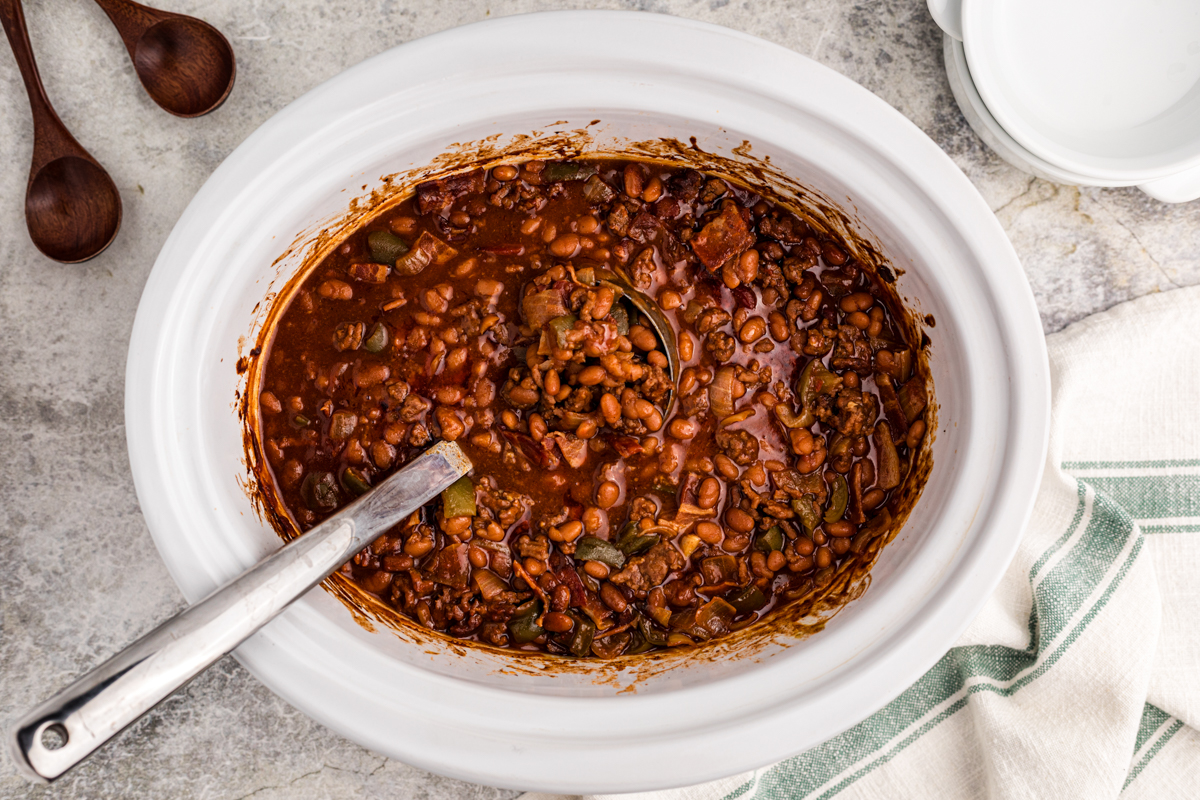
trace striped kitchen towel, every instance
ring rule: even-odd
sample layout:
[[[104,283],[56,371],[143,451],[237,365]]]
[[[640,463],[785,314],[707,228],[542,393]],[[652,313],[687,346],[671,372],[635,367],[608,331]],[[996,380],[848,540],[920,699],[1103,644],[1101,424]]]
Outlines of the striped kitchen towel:
[[[996,592],[959,642],[927,674],[886,707],[844,733],[800,755],[760,770],[689,788],[620,796],[626,800],[759,800],[1034,798],[1200,799],[1200,286],[1140,298],[1093,316],[1047,338],[1052,379],[1053,415],[1047,469],[1023,543]],[[545,796],[528,794],[522,800],[545,800]]]

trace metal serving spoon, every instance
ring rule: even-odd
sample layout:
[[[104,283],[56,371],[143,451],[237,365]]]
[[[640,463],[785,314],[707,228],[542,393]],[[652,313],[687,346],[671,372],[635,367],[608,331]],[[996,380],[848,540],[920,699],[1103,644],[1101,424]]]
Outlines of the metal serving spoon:
[[[194,17],[161,11],[127,0],[95,0],[116,27],[129,53],[140,81],[152,99],[168,113],[187,118],[201,116],[218,108],[229,95],[235,81],[236,63],[230,43],[216,28]]]
[[[595,268],[594,272],[599,283],[607,286],[616,292],[619,298],[623,296],[647,319],[661,344],[668,360],[668,373],[672,386],[678,386],[681,369],[675,332],[669,321],[656,302],[642,291],[634,287],[622,272],[603,268]],[[672,389],[665,403],[662,413],[663,419],[669,419],[673,403],[677,392]]]
[[[289,543],[245,573],[171,619],[79,679],[21,719],[11,732],[10,745],[14,761],[27,777],[40,782],[53,781],[233,649],[375,539],[469,471],[471,463],[456,444],[442,441],[334,516]]]
[[[30,237],[37,248],[49,258],[66,263],[78,263],[96,256],[110,244],[119,230],[122,214],[121,200],[113,180],[104,169],[73,137],[54,111],[40,79],[31,47],[20,0],[0,0],[0,18],[25,84],[34,123],[34,147],[25,204],[26,223]]]

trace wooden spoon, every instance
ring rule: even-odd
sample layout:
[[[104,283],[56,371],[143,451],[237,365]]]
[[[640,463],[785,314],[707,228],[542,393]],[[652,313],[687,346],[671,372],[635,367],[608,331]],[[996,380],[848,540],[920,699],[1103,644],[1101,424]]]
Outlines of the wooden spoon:
[[[229,42],[216,28],[194,17],[157,10],[129,0],[95,0],[118,30],[130,55],[139,78],[151,98],[163,109],[177,116],[188,118],[207,114],[221,105],[231,92],[236,74],[235,58]]]
[[[78,263],[96,256],[111,243],[120,227],[122,212],[120,196],[112,179],[93,157],[76,141],[56,114],[41,83],[28,36],[20,0],[0,0],[0,17],[25,84],[34,123],[34,148],[25,205],[27,227],[34,244],[46,256],[64,263]]]

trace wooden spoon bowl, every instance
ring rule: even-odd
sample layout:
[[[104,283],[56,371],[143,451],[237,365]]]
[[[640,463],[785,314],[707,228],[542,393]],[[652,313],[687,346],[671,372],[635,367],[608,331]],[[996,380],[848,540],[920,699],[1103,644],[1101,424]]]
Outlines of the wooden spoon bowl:
[[[221,105],[232,90],[236,73],[235,57],[229,42],[216,28],[194,17],[160,11],[128,0],[96,0],[118,30],[129,53],[139,78],[150,97],[163,109],[177,116],[188,118],[207,114]]]
[[[74,263],[86,260],[106,248],[115,236],[121,222],[121,206],[118,191],[110,176],[95,161],[74,155],[67,155],[49,162],[33,175],[27,190],[25,208],[28,229],[33,242],[44,255],[61,262]]]

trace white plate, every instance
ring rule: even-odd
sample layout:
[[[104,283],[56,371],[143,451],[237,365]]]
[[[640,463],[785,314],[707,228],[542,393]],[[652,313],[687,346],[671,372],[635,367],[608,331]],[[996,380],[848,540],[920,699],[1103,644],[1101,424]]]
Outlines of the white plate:
[[[875,568],[873,586],[816,636],[790,646],[765,646],[750,658],[688,659],[620,694],[628,675],[597,684],[606,665],[590,662],[571,674],[535,675],[512,669],[512,657],[473,648],[462,654],[447,645],[417,647],[389,631],[367,632],[330,594],[316,589],[238,650],[240,661],[279,695],[327,726],[383,754],[445,775],[493,785],[567,792],[621,792],[695,783],[771,762],[809,748],[868,716],[911,684],[953,644],[995,586],[1018,544],[1042,471],[1049,416],[1049,375],[1038,313],[1016,255],[981,196],[936,145],[890,106],[840,75],[788,50],[728,29],[657,15],[609,12],[565,12],[513,17],[463,27],[392,49],[331,79],[266,122],[219,167],[186,209],[155,264],[139,307],[127,360],[126,413],[131,463],[142,509],[163,559],[189,601],[197,599],[279,545],[246,496],[235,392],[244,388],[234,365],[260,326],[262,304],[300,262],[296,252],[273,264],[301,232],[345,211],[351,200],[380,185],[380,176],[423,165],[455,143],[496,135],[498,148],[518,134],[595,124],[592,148],[612,148],[630,140],[695,137],[703,149],[738,159],[743,140],[785,172],[840,203],[862,235],[876,242],[902,271],[897,289],[937,324],[929,331],[939,413],[933,471],[921,502]]]
[[[1174,175],[1200,164],[1200,4],[1193,0],[1158,0],[1152,3],[1131,3],[1121,0],[1009,0],[964,0],[961,11],[962,35],[970,70],[983,101],[1002,127],[1027,150],[1062,169],[1101,181],[1143,182]]]

